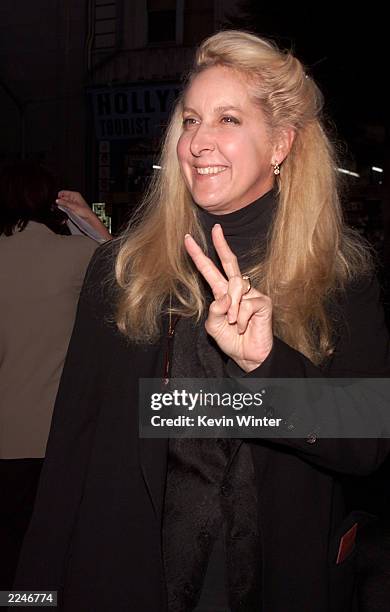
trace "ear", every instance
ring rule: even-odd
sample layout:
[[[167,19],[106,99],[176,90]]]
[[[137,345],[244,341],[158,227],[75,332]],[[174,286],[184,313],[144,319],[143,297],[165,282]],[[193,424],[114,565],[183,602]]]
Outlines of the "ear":
[[[288,155],[290,151],[293,144],[296,131],[292,128],[287,128],[280,131],[277,136],[273,151],[273,161],[281,164]]]

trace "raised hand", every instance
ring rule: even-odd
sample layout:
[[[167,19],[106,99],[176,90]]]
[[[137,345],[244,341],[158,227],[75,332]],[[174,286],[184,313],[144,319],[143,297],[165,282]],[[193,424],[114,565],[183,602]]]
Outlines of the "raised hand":
[[[111,239],[112,237],[105,225],[100,220],[87,203],[81,194],[78,192],[70,190],[61,190],[58,194],[57,204],[62,206],[67,210],[88,222],[106,241]]]
[[[185,235],[185,247],[197,268],[209,285],[213,293],[215,300],[211,303],[205,326],[207,333],[212,336],[222,351],[235,361],[244,371],[249,372],[259,366],[269,354],[273,345],[272,320],[272,303],[269,297],[250,287],[250,282],[242,277],[236,256],[231,250],[225,239],[221,226],[217,223],[212,230],[212,240],[223,267],[226,277],[221,273],[215,265],[205,254],[193,238],[189,235]]]
[[[94,213],[93,212],[83,197],[79,192],[68,190],[63,190],[58,193],[58,198],[56,202],[85,220],[91,218]]]

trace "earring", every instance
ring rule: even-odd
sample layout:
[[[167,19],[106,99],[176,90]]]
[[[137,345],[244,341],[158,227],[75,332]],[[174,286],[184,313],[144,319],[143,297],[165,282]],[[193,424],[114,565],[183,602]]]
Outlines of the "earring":
[[[274,175],[279,175],[280,173],[280,166],[278,162],[274,162],[272,165],[273,167],[273,171]]]

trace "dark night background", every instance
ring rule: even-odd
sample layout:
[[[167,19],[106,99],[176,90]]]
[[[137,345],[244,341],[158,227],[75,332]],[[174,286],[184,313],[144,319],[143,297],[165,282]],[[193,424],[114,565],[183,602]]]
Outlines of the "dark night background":
[[[354,126],[364,121],[383,123],[386,118],[385,91],[385,78],[387,49],[386,40],[385,22],[378,11],[370,11],[366,5],[364,9],[348,9],[343,5],[340,10],[333,10],[327,5],[313,5],[304,9],[292,4],[284,6],[259,8],[263,3],[242,1],[240,5],[241,14],[232,23],[251,29],[255,27],[257,32],[273,38],[283,46],[292,49],[308,68],[310,73],[322,86],[329,108],[345,136],[354,136]]]
[[[338,149],[343,167],[358,171],[360,179],[351,179],[346,191],[346,199],[350,199],[350,207],[346,202],[346,212],[350,222],[359,228],[380,252],[383,266],[381,275],[386,291],[387,303],[389,258],[389,211],[390,203],[388,177],[389,173],[390,137],[386,76],[389,54],[387,48],[387,35],[383,15],[376,10],[369,11],[367,6],[357,9],[346,9],[344,2],[340,10],[331,9],[328,5],[313,5],[302,10],[291,4],[283,7],[262,9],[260,2],[241,2],[241,15],[234,23],[255,30],[261,34],[270,35],[281,45],[292,50],[304,61],[310,75],[318,82],[325,96],[325,116],[337,139]],[[360,201],[362,205],[358,215],[354,214],[353,201]],[[372,172],[372,165],[384,169],[383,174]],[[383,234],[375,229],[382,223]]]

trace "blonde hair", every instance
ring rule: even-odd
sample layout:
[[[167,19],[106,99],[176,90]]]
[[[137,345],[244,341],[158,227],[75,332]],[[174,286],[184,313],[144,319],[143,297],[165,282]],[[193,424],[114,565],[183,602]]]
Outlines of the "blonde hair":
[[[200,44],[188,83],[200,72],[212,66],[223,66],[237,71],[246,78],[252,99],[260,105],[272,134],[284,129],[294,129],[295,139],[289,154],[282,164],[277,181],[278,203],[267,253],[248,271],[256,287],[272,299],[274,333],[316,363],[321,363],[332,350],[332,323],[325,306],[334,293],[356,275],[369,269],[371,259],[354,233],[344,227],[338,193],[337,166],[333,147],[321,125],[322,95],[315,83],[307,76],[301,63],[290,52],[283,52],[270,42],[247,32],[231,30],[215,34]],[[135,341],[152,341],[159,335],[161,315],[167,308],[167,297],[172,296],[173,310],[182,316],[201,317],[205,307],[199,275],[183,248],[184,234],[191,233],[205,248],[205,239],[197,218],[196,209],[182,177],[176,153],[176,146],[182,130],[182,99],[178,100],[170,121],[161,154],[162,171],[155,174],[135,220],[120,238],[120,246],[116,264],[116,280],[122,290],[117,313],[117,324],[120,330]]]

